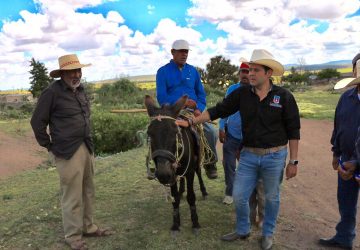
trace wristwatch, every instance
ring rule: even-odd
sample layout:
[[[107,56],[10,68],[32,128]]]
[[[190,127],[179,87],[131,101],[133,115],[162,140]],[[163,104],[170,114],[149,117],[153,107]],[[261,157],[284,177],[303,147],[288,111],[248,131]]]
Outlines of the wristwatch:
[[[291,160],[290,158],[289,163],[293,165],[298,165],[299,161],[297,160]]]

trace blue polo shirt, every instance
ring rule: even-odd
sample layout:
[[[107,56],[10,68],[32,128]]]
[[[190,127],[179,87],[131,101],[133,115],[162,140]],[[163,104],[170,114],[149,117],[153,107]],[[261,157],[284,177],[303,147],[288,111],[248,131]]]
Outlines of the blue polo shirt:
[[[219,125],[219,129],[224,131],[225,130],[225,126],[227,126],[227,133],[228,133],[233,137],[239,140],[242,140],[243,136],[242,135],[242,125],[240,112],[239,111],[235,113],[226,118],[220,119]],[[242,84],[238,82],[238,83],[231,85],[228,89],[225,95],[225,97],[227,96],[235,90],[240,87],[244,85]]]
[[[166,104],[174,104],[178,99],[184,95],[186,95],[197,103],[197,108],[202,112],[206,107],[206,94],[200,79],[200,76],[196,68],[189,64],[185,64],[181,70],[172,59],[169,63],[163,66],[157,71],[156,80],[156,90],[158,103],[161,105]]]
[[[357,87],[350,89],[343,93],[340,98],[338,104],[336,108],[334,122],[334,128],[331,140],[332,150],[335,156],[339,157],[341,156],[343,161],[347,161],[354,158],[355,145],[355,141],[360,123],[360,101],[358,97],[358,92]]]

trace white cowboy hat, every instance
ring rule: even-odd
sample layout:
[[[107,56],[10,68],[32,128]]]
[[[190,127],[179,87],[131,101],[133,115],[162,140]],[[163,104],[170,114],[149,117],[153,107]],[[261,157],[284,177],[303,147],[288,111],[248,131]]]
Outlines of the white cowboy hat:
[[[175,41],[174,41],[172,45],[172,49],[177,50],[190,50],[189,47],[189,43],[185,40],[177,40]]]
[[[65,55],[58,58],[59,65],[59,69],[54,70],[50,72],[50,76],[54,78],[59,78],[60,76],[60,71],[65,70],[70,70],[77,69],[90,66],[92,64],[81,64],[76,54],[71,54],[69,55]]]
[[[353,86],[360,84],[360,77],[356,77],[358,78],[345,78],[339,81],[335,84],[334,89],[341,89],[346,87]]]
[[[356,68],[356,74],[357,72],[356,78],[345,78],[341,80],[335,84],[334,89],[340,89],[351,86],[356,86],[354,85],[360,84],[360,53],[356,55],[352,61],[352,63],[355,70],[355,66]]]
[[[251,63],[263,65],[268,67],[272,69],[273,71],[273,76],[282,76],[284,72],[284,68],[282,64],[274,59],[273,55],[269,52],[263,49],[255,49],[253,52],[249,62],[251,65]]]

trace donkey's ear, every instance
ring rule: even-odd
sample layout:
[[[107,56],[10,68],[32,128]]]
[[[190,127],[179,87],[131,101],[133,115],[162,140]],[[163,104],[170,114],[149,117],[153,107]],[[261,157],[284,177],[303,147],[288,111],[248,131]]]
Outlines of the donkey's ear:
[[[189,96],[185,95],[183,96],[177,100],[175,104],[174,104],[172,108],[173,114],[174,114],[176,118],[183,107],[184,109],[185,104],[188,99],[188,97]]]
[[[151,96],[147,95],[145,95],[144,102],[145,105],[149,116],[153,116],[153,115],[155,111],[155,104],[154,100]]]

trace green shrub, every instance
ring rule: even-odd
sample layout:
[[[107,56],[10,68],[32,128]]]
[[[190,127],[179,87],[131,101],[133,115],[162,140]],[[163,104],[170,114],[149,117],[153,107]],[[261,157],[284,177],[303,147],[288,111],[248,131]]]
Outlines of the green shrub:
[[[95,110],[92,114],[92,132],[95,146],[95,150],[96,154],[104,154],[115,153],[128,150],[135,147],[140,143],[136,137],[136,133],[137,131],[145,129],[149,121],[148,116],[145,114],[134,113],[126,114],[116,114],[101,110]]]

